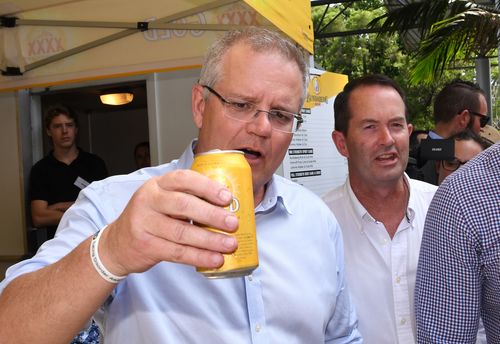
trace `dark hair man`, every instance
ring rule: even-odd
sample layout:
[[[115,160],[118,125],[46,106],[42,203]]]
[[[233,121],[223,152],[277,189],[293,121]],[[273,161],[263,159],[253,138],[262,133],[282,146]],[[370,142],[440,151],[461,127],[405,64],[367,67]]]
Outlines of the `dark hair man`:
[[[326,193],[323,198],[337,218],[343,234],[345,249],[346,276],[359,319],[359,327],[366,343],[414,343],[416,338],[413,296],[420,243],[427,209],[436,190],[435,186],[409,178],[404,172],[408,161],[409,139],[413,126],[407,122],[408,114],[403,91],[392,79],[382,75],[370,75],[350,81],[334,101],[335,127],[332,138],[338,150],[348,160],[348,178],[344,185]]]
[[[47,235],[49,240],[54,236],[57,226],[63,214],[75,201],[79,192],[93,181],[106,178],[108,174],[104,161],[96,155],[86,152],[76,146],[76,141],[78,130],[78,123],[77,118],[71,109],[62,105],[54,105],[47,110],[44,120],[46,134],[50,138],[53,149],[48,155],[36,163],[31,169],[29,190],[31,205],[32,224],[36,227],[47,227]]]
[[[486,126],[490,118],[487,112],[488,107],[484,91],[476,84],[464,80],[456,79],[448,84],[439,92],[434,101],[434,115],[435,128],[429,132],[427,140],[447,139],[467,129],[479,134],[482,127]],[[422,150],[422,145],[416,151],[414,156],[417,161],[417,165],[421,170],[421,179],[438,186],[438,178],[435,167],[435,160],[428,160],[424,157],[428,154]],[[432,147],[432,145],[427,145],[427,147]]]
[[[448,138],[468,128],[479,135],[481,127],[484,127],[489,122],[488,107],[484,91],[478,85],[471,82],[456,79],[448,84],[439,92],[434,101],[434,109],[433,113],[435,128],[429,132],[430,138]]]

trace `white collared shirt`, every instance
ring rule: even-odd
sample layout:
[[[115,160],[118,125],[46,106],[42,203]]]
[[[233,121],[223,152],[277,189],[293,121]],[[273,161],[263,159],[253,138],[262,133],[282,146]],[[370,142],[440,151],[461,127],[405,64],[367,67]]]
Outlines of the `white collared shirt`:
[[[414,294],[416,271],[422,235],[426,213],[437,187],[417,180],[412,180],[405,174],[405,179],[409,187],[410,193],[408,208],[392,240],[383,224],[372,217],[354,195],[349,182],[325,194],[323,198],[335,215],[342,229],[345,248],[345,261],[347,282],[358,314],[359,329],[366,343],[382,344],[415,343],[415,329]]]

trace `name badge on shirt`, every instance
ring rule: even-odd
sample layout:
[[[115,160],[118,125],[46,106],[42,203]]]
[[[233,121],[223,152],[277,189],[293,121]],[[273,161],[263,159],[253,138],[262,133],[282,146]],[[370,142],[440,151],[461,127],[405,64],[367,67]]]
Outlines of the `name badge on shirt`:
[[[77,178],[74,183],[74,185],[81,189],[83,189],[89,185],[90,183],[83,179],[84,178],[78,177]]]

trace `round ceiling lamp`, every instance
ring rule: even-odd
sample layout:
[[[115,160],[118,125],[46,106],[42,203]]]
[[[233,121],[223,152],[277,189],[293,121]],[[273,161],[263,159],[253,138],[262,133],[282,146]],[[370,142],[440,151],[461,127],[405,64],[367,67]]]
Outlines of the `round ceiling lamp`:
[[[103,104],[116,106],[117,105],[124,105],[132,102],[134,97],[133,93],[131,89],[125,88],[121,88],[117,89],[111,89],[103,90],[100,95],[100,100]]]

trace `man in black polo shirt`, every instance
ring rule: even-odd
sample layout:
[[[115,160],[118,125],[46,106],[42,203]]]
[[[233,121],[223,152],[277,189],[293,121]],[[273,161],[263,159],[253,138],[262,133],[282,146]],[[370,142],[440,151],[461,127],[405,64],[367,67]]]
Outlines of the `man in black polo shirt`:
[[[34,227],[47,227],[47,238],[51,239],[54,235],[58,224],[63,214],[75,201],[80,191],[93,181],[105,178],[108,174],[104,161],[96,155],[85,152],[76,146],[76,138],[78,131],[77,118],[69,108],[59,105],[48,108],[44,121],[46,132],[52,142],[53,149],[49,154],[34,165],[30,175],[30,193],[32,222]]]

